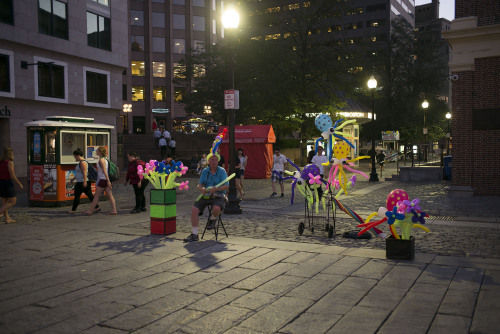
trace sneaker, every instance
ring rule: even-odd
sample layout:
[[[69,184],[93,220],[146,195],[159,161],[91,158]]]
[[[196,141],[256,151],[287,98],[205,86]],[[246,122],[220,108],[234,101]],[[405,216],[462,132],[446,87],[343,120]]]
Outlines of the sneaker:
[[[144,212],[148,210],[144,207],[139,209],[141,210],[139,211]]]
[[[216,220],[209,220],[209,222],[207,224],[207,230],[211,230],[215,228],[215,226]]]
[[[284,198],[284,193],[281,193],[281,194],[280,198]]]
[[[273,193],[269,196],[272,197],[277,197],[277,193]]]
[[[183,242],[195,242],[199,240],[199,238],[197,234],[192,234],[183,240],[185,241]]]
[[[130,214],[134,214],[139,213],[142,211],[139,209],[134,209],[130,211]]]

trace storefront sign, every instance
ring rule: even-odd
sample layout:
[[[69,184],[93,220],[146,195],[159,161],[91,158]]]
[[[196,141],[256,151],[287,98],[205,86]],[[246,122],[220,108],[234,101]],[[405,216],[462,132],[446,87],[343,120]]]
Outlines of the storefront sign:
[[[5,105],[3,109],[0,109],[0,117],[4,117],[6,118],[11,116],[11,112],[6,105]]]
[[[400,140],[400,136],[399,131],[382,131],[382,141],[398,141]]]
[[[30,168],[30,199],[33,200],[43,200],[44,198],[43,185],[44,167],[41,165],[31,165]]]

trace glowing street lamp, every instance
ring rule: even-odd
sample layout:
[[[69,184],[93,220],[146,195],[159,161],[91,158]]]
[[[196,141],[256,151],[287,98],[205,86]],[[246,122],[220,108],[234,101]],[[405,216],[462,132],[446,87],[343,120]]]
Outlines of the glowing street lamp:
[[[447,155],[450,155],[450,139],[451,135],[450,128],[450,121],[452,117],[451,113],[449,112],[448,111],[446,115],[447,123],[447,135],[446,133],[447,139]]]
[[[427,162],[428,158],[428,146],[427,148],[428,142],[428,130],[426,124],[426,110],[427,110],[429,106],[429,102],[426,100],[424,100],[421,105],[424,112],[424,121],[423,134],[425,135],[424,152],[424,162]]]
[[[371,128],[371,138],[372,144],[371,153],[372,151],[371,158],[371,171],[369,181],[379,181],[379,180],[375,165],[375,144],[374,121],[374,94],[375,90],[377,87],[377,80],[373,77],[375,76],[370,76],[372,77],[368,80],[367,85],[371,92],[372,103]]]

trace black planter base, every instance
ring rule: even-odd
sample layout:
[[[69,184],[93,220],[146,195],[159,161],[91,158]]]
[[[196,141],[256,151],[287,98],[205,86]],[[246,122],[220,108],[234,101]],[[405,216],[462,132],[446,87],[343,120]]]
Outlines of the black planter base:
[[[412,260],[415,255],[415,239],[412,235],[409,240],[396,239],[392,236],[388,237],[390,238],[386,238],[386,259],[407,260]]]

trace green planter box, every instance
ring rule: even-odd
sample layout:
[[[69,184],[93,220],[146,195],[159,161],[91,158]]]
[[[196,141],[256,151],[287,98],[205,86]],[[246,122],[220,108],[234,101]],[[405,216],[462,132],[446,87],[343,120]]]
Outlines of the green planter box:
[[[165,205],[166,204],[175,204],[176,202],[176,190],[174,189],[151,189],[150,194],[150,202],[152,205],[155,204]]]
[[[160,205],[152,204],[150,207],[150,217],[153,218],[163,218],[161,219],[177,217],[176,216],[176,204],[164,205]]]

